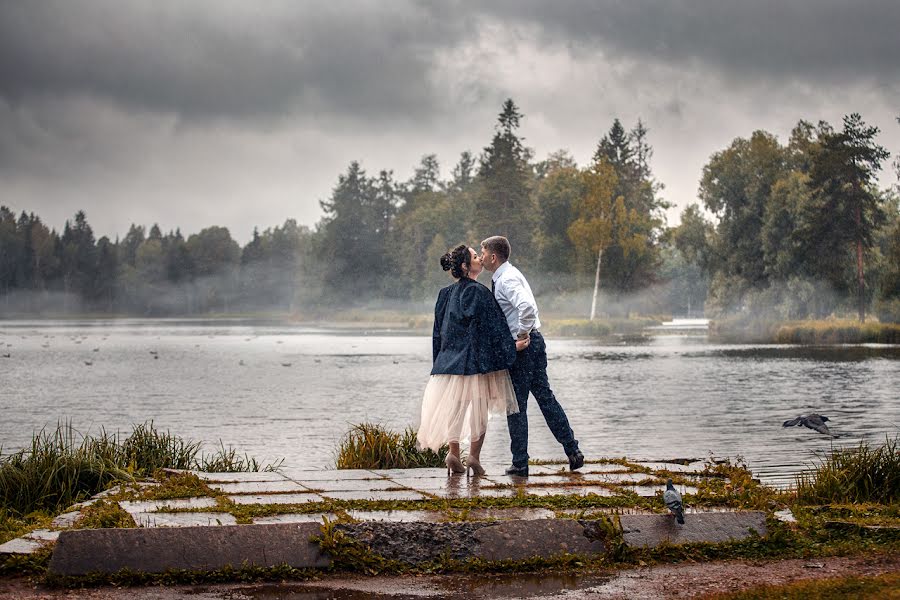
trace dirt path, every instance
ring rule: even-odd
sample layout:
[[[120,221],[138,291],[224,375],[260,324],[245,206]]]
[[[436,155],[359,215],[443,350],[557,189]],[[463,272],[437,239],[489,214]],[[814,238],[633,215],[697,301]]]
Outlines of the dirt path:
[[[689,563],[632,569],[614,573],[601,573],[573,576],[536,576],[532,575],[504,576],[342,577],[328,577],[319,581],[276,584],[237,584],[128,588],[123,589],[108,587],[83,590],[61,590],[32,585],[26,578],[0,579],[0,598],[20,598],[28,600],[59,600],[68,599],[91,600],[269,600],[280,599],[303,600],[322,599],[353,600],[363,598],[547,598],[571,600],[583,598],[616,600],[623,599],[698,598],[710,593],[736,591],[763,584],[777,584],[803,580],[830,578],[851,575],[876,575],[900,571],[900,556],[876,555],[804,560],[754,561],[733,561],[702,563]]]

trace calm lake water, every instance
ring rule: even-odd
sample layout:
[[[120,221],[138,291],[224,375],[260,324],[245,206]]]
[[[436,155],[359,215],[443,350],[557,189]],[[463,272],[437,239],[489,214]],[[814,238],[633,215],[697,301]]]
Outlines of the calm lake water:
[[[81,432],[129,431],[131,424],[153,419],[158,427],[213,446],[221,440],[264,461],[284,457],[287,466],[333,467],[335,447],[350,424],[373,420],[398,429],[414,424],[431,364],[430,336],[399,331],[334,330],[233,321],[118,320],[114,321],[0,321],[0,444],[6,453],[29,443],[32,432],[68,419]],[[756,474],[769,483],[786,483],[820,453],[835,445],[855,445],[861,440],[879,443],[900,431],[900,346],[793,347],[709,344],[702,331],[675,333],[662,329],[648,343],[611,345],[589,340],[548,338],[549,372],[552,386],[566,410],[584,452],[588,457],[615,456],[649,459],[681,457],[744,457]],[[529,408],[530,452],[533,458],[563,457],[532,398]],[[509,459],[506,420],[491,421],[483,458],[498,463]],[[782,420],[814,411],[830,416],[834,440],[804,428],[782,429]]]

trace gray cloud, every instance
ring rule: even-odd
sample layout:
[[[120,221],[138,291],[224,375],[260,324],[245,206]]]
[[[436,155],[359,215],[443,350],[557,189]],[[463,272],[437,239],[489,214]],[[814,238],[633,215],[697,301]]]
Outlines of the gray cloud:
[[[376,117],[423,114],[434,101],[424,82],[434,49],[453,44],[465,20],[448,21],[414,4],[395,2],[387,12],[377,3],[359,3],[353,7],[332,3],[248,2],[118,2],[114,0],[87,0],[75,3],[58,0],[43,2],[6,2],[0,5],[0,94],[13,102],[26,102],[33,96],[76,94],[104,97],[134,107],[177,114],[185,118],[280,116],[294,108],[310,112]]]
[[[100,234],[123,234],[130,222],[182,227],[188,233],[211,224],[227,225],[244,242],[255,225],[268,226],[292,217],[311,225],[320,215],[319,203],[351,160],[360,160],[370,173],[386,167],[406,178],[422,154],[437,152],[446,173],[463,149],[478,151],[489,142],[500,102],[511,95],[525,114],[521,132],[539,157],[566,147],[584,164],[615,116],[630,126],[640,117],[650,126],[656,175],[666,184],[666,197],[681,206],[694,200],[701,168],[711,153],[761,127],[784,137],[799,118],[839,122],[842,115],[856,110],[884,130],[880,142],[895,152],[900,146],[900,130],[893,118],[900,112],[900,43],[894,30],[900,14],[897,2],[685,0],[612,2],[514,0],[429,2],[403,1],[312,2],[231,0],[132,2],[109,0],[0,0],[0,202],[38,213],[56,227],[82,207]]]
[[[682,66],[694,64],[701,68],[714,68],[734,80],[756,76],[789,78],[812,82],[856,81],[868,79],[896,84],[900,71],[900,38],[897,34],[897,25],[900,21],[900,4],[894,0],[717,0],[610,1],[601,3],[585,0],[551,3],[538,0],[503,0],[485,5],[485,10],[497,18],[531,25],[539,30],[545,43],[566,45],[575,53],[601,48],[613,56]]]

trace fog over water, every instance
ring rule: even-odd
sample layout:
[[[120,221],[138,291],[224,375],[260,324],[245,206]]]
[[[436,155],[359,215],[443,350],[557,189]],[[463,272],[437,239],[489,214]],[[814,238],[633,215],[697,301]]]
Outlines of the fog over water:
[[[0,444],[6,453],[28,443],[34,430],[68,419],[82,432],[129,431],[131,424],[153,419],[158,427],[204,442],[209,450],[220,440],[265,461],[283,457],[287,466],[333,467],[335,447],[350,424],[373,420],[397,429],[414,424],[431,363],[430,337],[419,332],[343,330],[230,321],[114,321],[0,321],[0,359]],[[832,444],[856,445],[860,440],[879,442],[900,432],[900,400],[896,383],[900,378],[900,347],[868,346],[816,348],[781,346],[718,345],[707,343],[703,334],[673,335],[662,332],[647,343],[608,345],[589,340],[549,338],[549,378],[588,457],[617,456],[651,459],[743,456],[763,480],[782,483]],[[530,452],[533,458],[563,457],[532,398],[529,406]],[[508,437],[505,421],[491,421],[483,457],[496,464],[509,460]],[[831,417],[835,440],[803,428],[782,429],[782,420],[816,411]]]

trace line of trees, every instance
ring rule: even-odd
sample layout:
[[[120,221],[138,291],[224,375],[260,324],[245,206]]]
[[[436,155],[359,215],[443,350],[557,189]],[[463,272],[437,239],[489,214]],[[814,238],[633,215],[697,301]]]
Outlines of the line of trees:
[[[488,235],[505,234],[513,243],[514,261],[527,270],[537,292],[556,308],[582,314],[644,312],[688,314],[773,311],[782,318],[828,315],[855,307],[861,318],[873,304],[883,318],[900,318],[900,226],[896,193],[877,189],[875,175],[889,154],[874,142],[877,132],[857,115],[846,117],[842,130],[800,121],[786,145],[761,130],[713,155],[704,169],[698,195],[707,212],[695,203],[684,209],[679,227],[666,227],[663,187],[652,174],[649,131],[640,120],[628,131],[617,118],[600,138],[590,164],[582,167],[563,149],[538,162],[518,132],[523,116],[512,100],[504,102],[490,141],[478,155],[464,151],[445,180],[436,155],[424,155],[409,181],[398,181],[389,169],[370,176],[357,161],[350,164],[322,206],[323,218],[312,230],[289,219],[281,226],[253,232],[253,239],[241,248],[225,228],[212,226],[186,238],[179,232],[133,225],[122,239],[95,238],[84,212],[78,212],[59,234],[37,216],[0,207],[0,312],[91,311],[146,315],[178,315],[275,310],[315,315],[333,307],[388,302],[429,302],[448,278],[436,265],[447,248],[465,239],[474,244]]]

